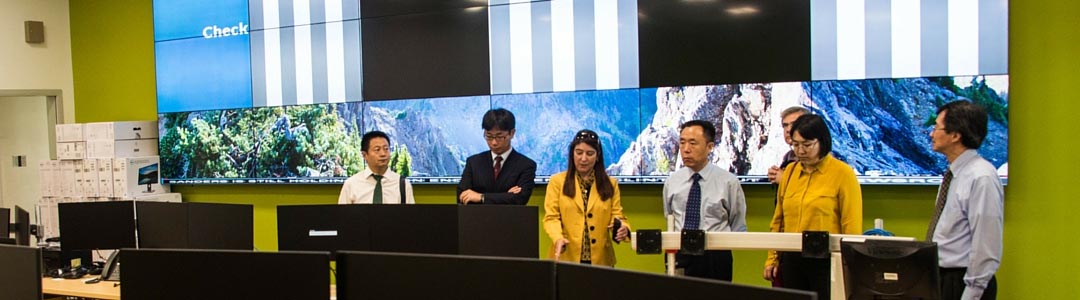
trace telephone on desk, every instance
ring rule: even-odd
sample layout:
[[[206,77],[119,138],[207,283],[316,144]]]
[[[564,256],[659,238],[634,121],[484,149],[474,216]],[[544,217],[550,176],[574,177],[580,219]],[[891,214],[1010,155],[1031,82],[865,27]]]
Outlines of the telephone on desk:
[[[119,251],[113,251],[110,255],[105,264],[102,270],[101,275],[102,280],[109,281],[120,281],[120,274]]]

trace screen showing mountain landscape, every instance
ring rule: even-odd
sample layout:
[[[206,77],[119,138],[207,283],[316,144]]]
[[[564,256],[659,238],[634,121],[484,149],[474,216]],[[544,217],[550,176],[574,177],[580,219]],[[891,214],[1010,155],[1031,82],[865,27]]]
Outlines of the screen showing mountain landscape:
[[[389,133],[392,150],[391,168],[418,183],[457,183],[468,156],[488,150],[480,123],[486,110],[506,107],[518,117],[513,148],[537,161],[537,184],[568,167],[568,145],[576,131],[589,128],[600,134],[606,170],[622,183],[658,183],[683,166],[678,150],[679,124],[694,119],[710,120],[718,129],[711,162],[737,175],[745,183],[764,183],[767,172],[791,148],[784,142],[780,114],[786,107],[801,106],[824,117],[834,137],[833,155],[852,166],[863,184],[937,184],[947,164],[944,156],[931,150],[929,134],[938,106],[963,98],[986,107],[990,115],[989,134],[979,152],[996,166],[1002,181],[1008,183],[1008,0],[959,1],[785,0],[717,1],[623,0],[493,0],[483,1],[409,0],[256,1],[252,0],[154,0],[154,45],[161,174],[165,183],[339,183],[364,169],[360,136],[375,129]]]
[[[990,115],[989,134],[979,152],[998,168],[1002,181],[1007,180],[1008,110],[1008,75],[990,76],[852,80],[740,84],[503,95],[267,107],[160,114],[163,176],[168,183],[339,183],[364,168],[360,147],[362,133],[376,129],[391,135],[391,168],[419,183],[456,183],[467,156],[487,150],[480,121],[486,109],[502,107],[513,111],[517,119],[513,148],[537,161],[537,182],[544,183],[549,176],[567,169],[568,146],[576,130],[591,129],[600,133],[608,173],[625,183],[657,183],[682,166],[678,150],[679,124],[692,119],[711,120],[719,130],[711,161],[739,176],[745,182],[763,182],[766,173],[789,149],[783,139],[779,113],[790,106],[803,106],[824,117],[834,138],[833,155],[851,165],[864,184],[936,184],[946,165],[945,157],[932,151],[928,135],[938,107],[956,99],[967,99],[986,107]]]

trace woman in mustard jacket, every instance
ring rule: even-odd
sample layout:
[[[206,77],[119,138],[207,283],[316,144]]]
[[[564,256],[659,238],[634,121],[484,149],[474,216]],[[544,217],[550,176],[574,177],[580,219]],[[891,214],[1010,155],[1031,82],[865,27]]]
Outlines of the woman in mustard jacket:
[[[556,260],[608,266],[614,266],[615,260],[610,232],[616,219],[620,219],[621,227],[615,232],[615,239],[622,241],[629,239],[630,228],[622,211],[619,189],[616,180],[607,175],[603,164],[604,160],[602,147],[596,133],[590,130],[581,130],[575,136],[569,147],[569,161],[567,171],[556,174],[551,177],[548,186],[544,205],[546,214],[543,221],[545,230],[553,242],[553,254]]]
[[[799,162],[787,166],[779,179],[778,201],[770,227],[772,232],[796,233],[806,231],[824,231],[834,234],[862,234],[862,199],[861,188],[852,167],[832,156],[832,137],[825,121],[820,115],[805,114],[794,121],[790,130],[791,146]],[[798,252],[785,252],[769,251],[764,271],[764,279],[769,280],[780,279],[782,287],[817,292],[819,299],[830,299],[832,261],[828,258],[821,259],[804,257]]]

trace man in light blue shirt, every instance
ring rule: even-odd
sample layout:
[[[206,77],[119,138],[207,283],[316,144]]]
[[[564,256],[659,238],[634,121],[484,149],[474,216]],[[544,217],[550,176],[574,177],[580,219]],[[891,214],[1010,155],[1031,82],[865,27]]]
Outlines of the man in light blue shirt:
[[[726,231],[731,232],[747,232],[745,217],[745,197],[739,181],[733,174],[709,162],[709,155],[715,146],[716,129],[709,121],[693,120],[680,125],[679,149],[684,168],[679,169],[668,178],[663,188],[664,214],[673,216],[674,228],[677,232],[683,229],[699,229],[708,232]],[[705,254],[700,256],[677,254],[676,259],[676,269],[682,269],[684,274],[689,276],[732,281],[732,258],[730,250],[707,250]]]
[[[941,277],[942,299],[995,299],[997,288],[995,273],[1000,264],[1002,254],[1003,222],[1003,189],[995,167],[977,153],[987,133],[987,114],[984,108],[967,101],[954,101],[938,109],[936,123],[930,133],[933,150],[945,155],[949,163],[948,168],[939,191],[937,203],[927,234],[927,240],[938,243]]]

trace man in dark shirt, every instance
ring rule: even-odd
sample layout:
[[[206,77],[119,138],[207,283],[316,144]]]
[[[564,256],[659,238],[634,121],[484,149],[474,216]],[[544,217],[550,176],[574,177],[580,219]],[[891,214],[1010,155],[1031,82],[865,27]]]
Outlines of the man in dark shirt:
[[[498,108],[487,111],[481,121],[485,139],[490,150],[479,153],[468,158],[457,190],[458,202],[462,204],[506,204],[523,205],[527,204],[534,188],[536,165],[534,161],[514,150],[511,145],[515,132],[515,117],[509,110]]]

